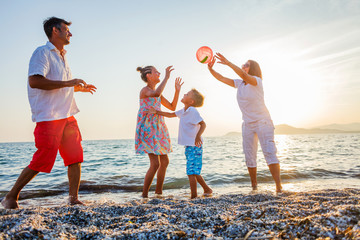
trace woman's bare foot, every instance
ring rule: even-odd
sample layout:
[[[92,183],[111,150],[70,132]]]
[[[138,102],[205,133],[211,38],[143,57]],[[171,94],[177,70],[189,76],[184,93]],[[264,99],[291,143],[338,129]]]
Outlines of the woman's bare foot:
[[[18,201],[16,199],[12,199],[10,198],[4,197],[2,201],[1,202],[2,206],[6,209],[17,209],[19,208]]]
[[[156,193],[155,192],[154,197],[159,199],[163,199],[165,197],[161,194]]]
[[[79,200],[77,200],[69,202],[71,206],[72,205],[86,205],[84,203]]]
[[[69,204],[72,205],[85,205],[84,203],[80,201],[77,197],[69,196]]]

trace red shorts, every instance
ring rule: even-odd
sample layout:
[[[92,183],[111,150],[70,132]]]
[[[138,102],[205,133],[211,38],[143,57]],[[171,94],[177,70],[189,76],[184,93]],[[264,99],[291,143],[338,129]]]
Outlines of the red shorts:
[[[41,122],[36,123],[36,127],[34,132],[35,140],[35,145],[38,150],[34,153],[33,158],[28,167],[35,171],[50,173],[54,165],[58,150],[59,150],[60,154],[64,161],[64,165],[68,166],[75,163],[79,163],[83,162],[83,150],[81,144],[81,135],[75,118],[72,116],[65,119]]]

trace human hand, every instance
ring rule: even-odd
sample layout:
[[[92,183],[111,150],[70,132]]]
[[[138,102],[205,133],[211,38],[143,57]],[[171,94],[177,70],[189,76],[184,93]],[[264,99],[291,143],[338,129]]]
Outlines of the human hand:
[[[97,89],[94,85],[90,84],[86,84],[86,85],[77,86],[78,90],[76,91],[85,92],[90,92],[92,94],[97,91],[95,90]]]
[[[165,79],[168,79],[170,77],[170,73],[174,70],[173,66],[169,66],[166,68]]]
[[[68,80],[69,86],[70,87],[81,86],[85,86],[86,84],[86,82],[84,80],[80,79],[73,79],[69,81]]]
[[[230,63],[231,62],[227,60],[222,54],[218,53],[216,53],[215,58],[216,58],[218,59],[220,64],[229,65]]]
[[[197,135],[195,139],[195,144],[197,147],[201,147],[202,145],[202,141],[201,136],[199,136]]]
[[[152,107],[151,107],[145,112],[152,114],[156,114],[156,109]]]
[[[216,61],[216,60],[214,57],[208,64],[208,69],[211,70],[212,70],[213,67]]]
[[[182,82],[182,78],[179,77],[175,79],[175,89],[176,91],[180,91],[181,88],[184,82]]]

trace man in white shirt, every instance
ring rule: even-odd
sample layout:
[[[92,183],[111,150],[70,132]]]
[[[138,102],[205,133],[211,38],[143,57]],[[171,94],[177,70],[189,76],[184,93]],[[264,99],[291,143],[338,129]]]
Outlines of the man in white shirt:
[[[74,99],[74,92],[89,92],[93,94],[97,88],[81,79],[73,79],[65,56],[66,52],[64,46],[69,44],[72,35],[68,27],[72,23],[55,17],[52,17],[44,21],[44,30],[49,40],[45,45],[36,49],[30,60],[28,78],[28,95],[32,113],[32,120],[37,123],[34,133],[37,150],[34,154],[31,162],[22,172],[11,190],[1,202],[5,209],[15,209],[19,207],[18,202],[19,194],[23,187],[28,183],[40,172],[50,173],[55,161],[58,150],[64,161],[65,166],[68,166],[69,190],[69,200],[70,204],[84,204],[78,198],[78,192],[80,183],[81,169],[81,162],[83,162],[83,150],[81,144],[81,135],[74,115],[79,112]]]

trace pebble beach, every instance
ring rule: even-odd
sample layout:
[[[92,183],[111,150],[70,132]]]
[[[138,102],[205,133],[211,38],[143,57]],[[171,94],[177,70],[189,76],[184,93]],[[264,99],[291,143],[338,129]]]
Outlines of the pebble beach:
[[[215,195],[211,197],[201,197],[191,200],[187,198],[179,198],[172,196],[160,198],[130,200],[125,203],[117,203],[113,201],[97,201],[87,202],[86,206],[74,206],[64,205],[53,207],[29,207],[12,210],[0,209],[0,239],[298,239],[360,239],[360,189],[351,188],[333,189],[303,192],[287,192],[277,195],[272,192],[253,192],[246,194],[235,194]]]

